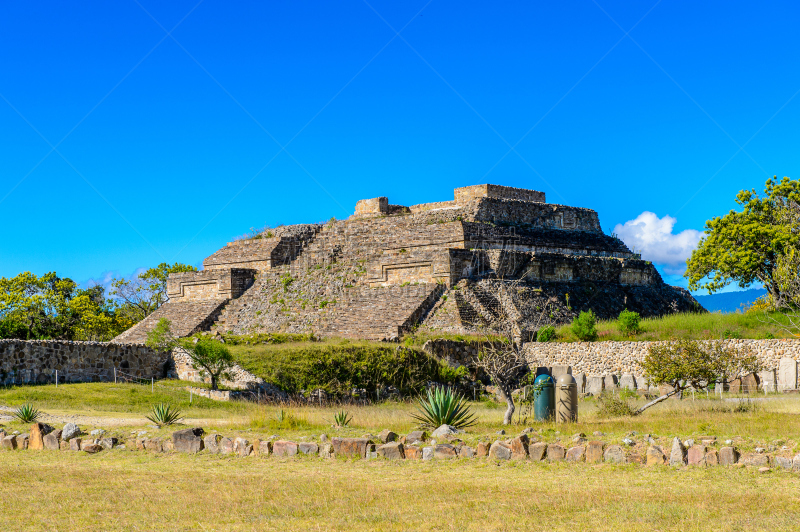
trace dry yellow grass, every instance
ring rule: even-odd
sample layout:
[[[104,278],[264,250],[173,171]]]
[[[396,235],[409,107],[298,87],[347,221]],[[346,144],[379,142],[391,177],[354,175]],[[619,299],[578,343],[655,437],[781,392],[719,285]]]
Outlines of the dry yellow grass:
[[[346,461],[318,459],[233,458],[208,455],[165,455],[140,452],[113,451],[93,455],[65,452],[0,452],[0,520],[5,530],[339,530],[354,531],[377,530],[573,531],[682,530],[768,531],[797,530],[800,517],[800,478],[796,473],[776,472],[761,474],[749,469],[678,469],[579,464],[511,463],[496,464],[485,460],[420,462]]]

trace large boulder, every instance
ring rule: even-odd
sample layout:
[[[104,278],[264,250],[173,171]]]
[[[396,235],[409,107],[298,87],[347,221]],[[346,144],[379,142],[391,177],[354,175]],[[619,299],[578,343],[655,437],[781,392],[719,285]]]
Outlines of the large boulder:
[[[340,438],[336,437],[331,440],[336,456],[341,457],[348,457],[365,458],[368,448],[371,444],[367,438]]]
[[[51,432],[43,437],[43,441],[44,449],[58,451],[60,448],[60,442],[61,430],[57,430]]]
[[[565,451],[564,447],[559,444],[549,444],[547,447],[547,461],[560,461],[564,460],[565,456]]]
[[[67,441],[68,441],[80,435],[81,431],[77,425],[73,423],[67,423],[62,430],[61,439]]]
[[[445,459],[456,458],[458,455],[457,449],[453,445],[447,444],[437,444],[434,448],[434,457],[437,459]]]
[[[6,435],[2,440],[2,448],[6,450],[12,450],[16,449],[16,437],[13,435]]]
[[[725,446],[727,447],[722,447],[719,451],[719,465],[728,466],[734,465],[738,462],[739,456],[739,452],[735,448],[730,446]]]
[[[252,446],[246,438],[237,437],[234,441],[234,452],[241,457],[247,457],[252,450]]]
[[[299,445],[295,442],[283,440],[279,440],[272,443],[272,454],[277,457],[289,456],[293,456],[297,455],[299,451]]]
[[[406,436],[403,442],[406,445],[410,445],[417,442],[425,442],[428,438],[427,432],[423,431],[413,431]]]
[[[646,456],[646,465],[651,466],[658,465],[662,465],[666,462],[666,458],[664,453],[661,447],[656,445],[652,445],[647,449]]]
[[[202,428],[197,427],[195,428],[189,428],[177,431],[172,434],[172,441],[174,450],[187,453],[196,453],[202,451],[204,447],[203,437],[204,431]]]
[[[528,435],[524,434],[514,439],[511,442],[512,459],[527,459],[529,454],[529,440]]]
[[[691,466],[705,466],[706,464],[705,458],[707,451],[706,445],[697,445],[697,444],[690,447],[687,452],[687,464]]]
[[[378,456],[381,456],[387,459],[394,460],[403,459],[405,458],[404,445],[399,442],[392,441],[379,446],[377,449]]]
[[[673,444],[671,450],[669,461],[669,465],[673,466],[680,465],[686,465],[687,461],[687,452],[685,447],[682,441],[677,436],[673,440]]]
[[[603,450],[604,446],[603,442],[597,441],[590,441],[587,446],[586,453],[586,463],[599,463],[603,461]]]
[[[203,443],[204,449],[210,453],[215,454],[220,452],[220,447],[219,445],[222,438],[219,434],[209,434],[203,438]]]
[[[317,455],[319,450],[319,445],[315,443],[309,442],[301,442],[298,446],[298,450],[300,454],[311,455]]]
[[[44,450],[44,436],[50,433],[54,430],[53,427],[43,423],[37,422],[31,425],[29,433],[29,449],[36,450]]]
[[[29,445],[30,438],[28,433],[23,434],[16,435],[16,443],[17,449],[23,450],[28,449]]]
[[[398,439],[398,435],[394,432],[387,429],[385,429],[379,433],[378,437],[383,444],[396,441]]]
[[[455,427],[447,424],[443,424],[436,429],[431,435],[432,438],[447,438],[456,434],[463,432]]]
[[[489,458],[500,460],[510,460],[512,455],[512,451],[510,446],[500,441],[495,441],[491,446],[489,452]]]
[[[626,462],[626,458],[624,450],[621,446],[617,445],[611,445],[606,448],[604,455],[604,461],[608,463],[620,464],[624,464]]]

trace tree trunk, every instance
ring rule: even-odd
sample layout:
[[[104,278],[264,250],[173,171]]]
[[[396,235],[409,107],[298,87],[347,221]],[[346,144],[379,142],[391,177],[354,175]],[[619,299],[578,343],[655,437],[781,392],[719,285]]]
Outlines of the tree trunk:
[[[680,393],[683,389],[676,389],[666,394],[661,396],[650,402],[646,404],[636,411],[633,415],[637,416],[644,412],[647,409],[653,406],[666,400],[670,397]]]
[[[217,390],[217,378],[215,374],[211,373],[210,372],[211,382],[211,389],[213,390]]]
[[[500,387],[500,390],[507,404],[507,409],[504,415],[503,424],[507,425],[511,424],[514,411],[515,411],[515,407],[512,396],[511,390],[506,390],[505,387]]]

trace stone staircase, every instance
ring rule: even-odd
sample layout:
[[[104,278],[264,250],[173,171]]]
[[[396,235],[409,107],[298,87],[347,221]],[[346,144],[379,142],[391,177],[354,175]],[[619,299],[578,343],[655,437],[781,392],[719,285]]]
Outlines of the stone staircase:
[[[170,302],[165,303],[149,316],[110,341],[114,343],[135,343],[142,344],[146,342],[148,333],[152,331],[160,319],[165,318],[171,321],[171,330],[174,336],[179,337],[189,336],[200,331],[207,330],[218,318],[228,300],[223,298],[214,300],[185,302]]]
[[[396,340],[404,333],[410,331],[415,324],[421,321],[443,292],[445,286],[436,284],[412,285],[362,289],[341,304],[336,316],[323,332],[329,336],[375,340]]]

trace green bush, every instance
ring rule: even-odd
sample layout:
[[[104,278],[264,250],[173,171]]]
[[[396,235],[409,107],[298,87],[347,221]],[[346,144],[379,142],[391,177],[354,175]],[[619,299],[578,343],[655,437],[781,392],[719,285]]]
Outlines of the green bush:
[[[554,326],[548,325],[538,330],[536,338],[536,342],[548,342],[556,338],[556,330]]]
[[[637,409],[626,398],[611,392],[603,392],[597,399],[597,416],[603,418],[626,417],[633,416]]]
[[[394,346],[346,343],[332,344],[316,343],[286,344],[280,345],[232,346],[231,350],[237,362],[245,369],[291,394],[320,389],[333,396],[349,395],[354,388],[367,389],[369,397],[374,397],[376,390],[388,386],[394,386],[404,395],[416,395],[430,381],[448,384],[459,381],[465,374],[464,370],[454,370],[436,360],[420,349],[401,346]]]
[[[596,317],[590,309],[589,311],[581,311],[578,317],[574,319],[571,325],[571,329],[577,338],[583,341],[593,341],[597,339]]]
[[[643,331],[640,324],[641,318],[639,313],[625,309],[619,314],[618,321],[618,326],[621,333],[627,336],[634,336]]]
[[[182,419],[181,411],[177,409],[173,409],[171,405],[162,403],[160,403],[151,407],[151,413],[145,417],[160,427],[168,426],[176,423]]]
[[[41,416],[41,412],[30,404],[24,404],[12,412],[13,416],[21,422],[26,423],[32,423],[36,421]]]

